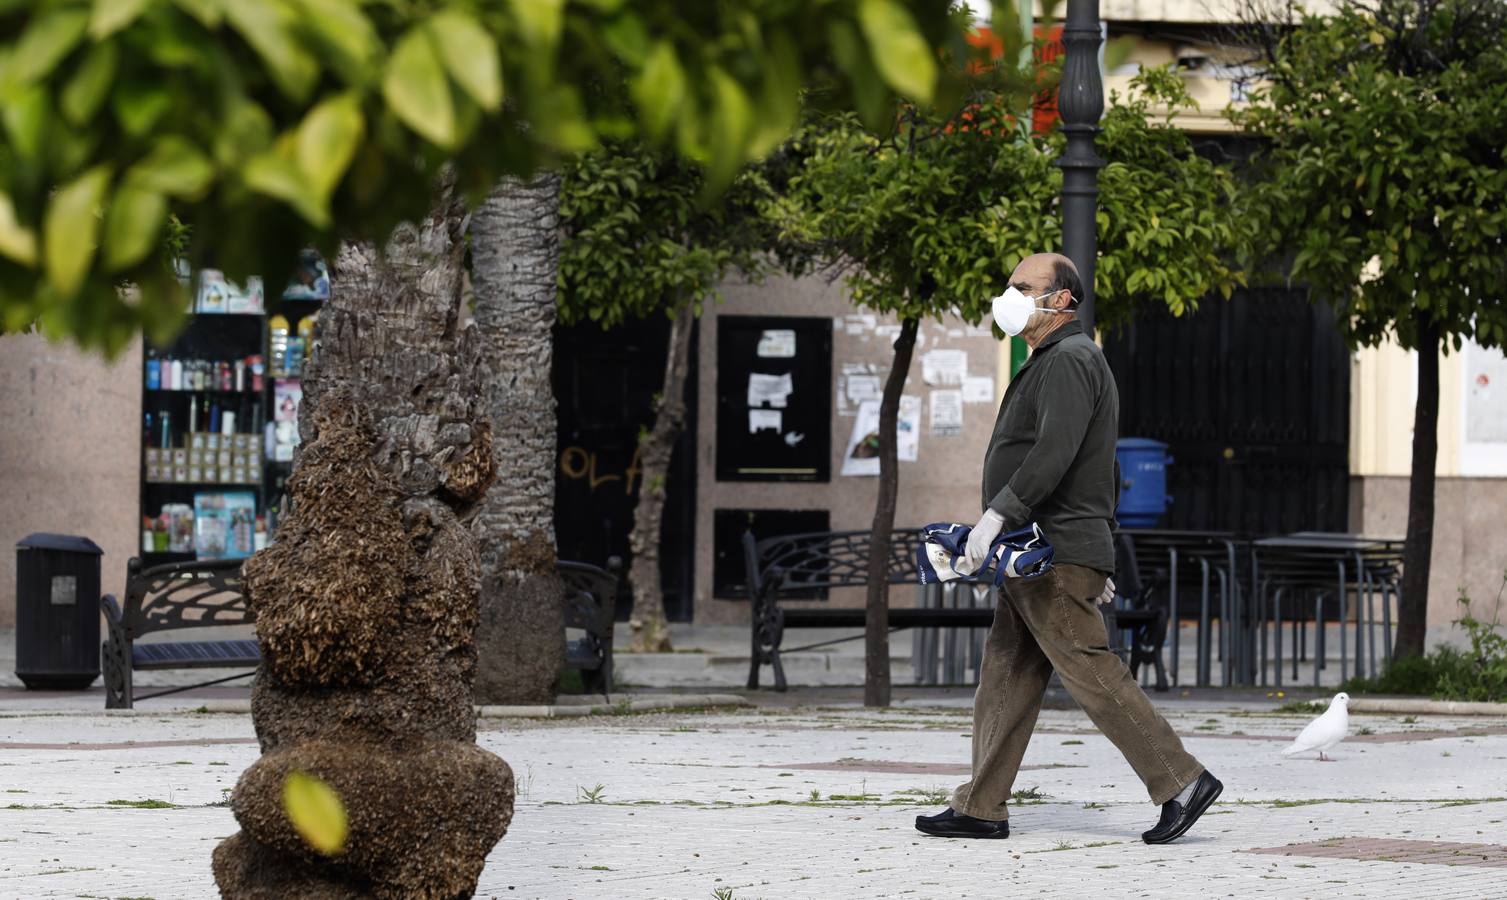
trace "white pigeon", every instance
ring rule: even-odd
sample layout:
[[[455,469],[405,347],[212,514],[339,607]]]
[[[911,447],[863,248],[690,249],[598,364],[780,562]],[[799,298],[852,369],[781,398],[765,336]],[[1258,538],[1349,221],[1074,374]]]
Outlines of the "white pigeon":
[[[1348,695],[1342,692],[1335,695],[1326,711],[1307,725],[1293,742],[1281,752],[1285,757],[1317,749],[1319,761],[1331,761],[1324,751],[1334,746],[1348,735]]]

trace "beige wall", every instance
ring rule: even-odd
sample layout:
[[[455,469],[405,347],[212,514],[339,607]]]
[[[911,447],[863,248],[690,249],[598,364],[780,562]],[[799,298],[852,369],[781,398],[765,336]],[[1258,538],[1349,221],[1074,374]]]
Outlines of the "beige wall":
[[[15,542],[36,531],[87,536],[104,549],[102,590],[119,594],[124,588],[126,562],[139,546],[138,505],[141,348],[138,340],[113,363],[33,335],[0,335],[0,629],[15,625]]]
[[[842,286],[817,279],[773,279],[760,286],[730,284],[723,287],[724,302],[708,308],[702,317],[700,346],[694,620],[699,623],[747,623],[747,602],[712,599],[713,513],[717,508],[828,509],[833,530],[866,529],[871,526],[878,481],[875,477],[843,477],[839,472],[854,420],[836,412],[842,363],[874,363],[882,376],[889,365],[895,320],[877,316],[874,330],[863,327]],[[715,469],[717,322],[721,315],[821,316],[834,319],[832,373],[834,410],[831,431],[831,477],[828,483],[792,482],[718,482]],[[922,381],[921,356],[937,347],[966,349],[969,375],[995,377],[999,358],[997,343],[985,328],[972,329],[960,320],[923,322],[905,392],[923,397],[917,462],[900,462],[897,525],[920,525],[942,520],[973,522],[979,516],[981,458],[991,429],[1000,394],[989,403],[965,403],[962,434],[935,438],[930,432],[930,386]],[[861,603],[856,591],[839,593],[831,602],[837,604]],[[913,593],[902,588],[893,593],[893,605],[909,605]],[[849,324],[863,333],[849,334]]]
[[[1457,599],[1463,588],[1471,600],[1472,614],[1489,622],[1497,611],[1497,599],[1507,567],[1507,542],[1502,539],[1503,510],[1507,508],[1507,478],[1440,477],[1436,483],[1434,528],[1429,591],[1428,644],[1461,640],[1461,633],[1450,624],[1461,612]],[[1352,477],[1350,530],[1370,536],[1402,538],[1406,532],[1409,478],[1391,476]],[[1502,619],[1507,622],[1507,607],[1501,610]]]

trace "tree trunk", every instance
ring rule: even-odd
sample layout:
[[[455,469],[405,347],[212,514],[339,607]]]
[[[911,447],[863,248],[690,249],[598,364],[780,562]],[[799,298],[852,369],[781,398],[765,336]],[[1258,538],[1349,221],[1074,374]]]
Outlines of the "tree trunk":
[[[463,522],[493,480],[491,432],[475,383],[476,341],[472,330],[460,327],[464,209],[442,184],[436,207],[422,223],[398,226],[382,254],[372,244],[344,245],[332,267],[332,296],[320,315],[320,345],[303,378],[302,443],[288,486],[290,509],[270,546],[247,561],[242,574],[263,660],[252,690],[252,716],[263,756],[241,775],[231,803],[241,829],[213,851],[213,871],[223,897],[247,900],[293,897],[470,897],[489,851],[507,830],[515,788],[507,763],[476,746],[472,690],[480,569],[475,543]],[[283,802],[284,782],[292,771],[311,773],[335,789],[348,813],[349,830],[342,853],[326,858],[313,853],[290,824]]]
[[[634,597],[631,627],[636,635],[631,649],[639,652],[670,652],[672,646],[664,611],[660,566],[660,539],[669,468],[675,445],[684,429],[686,416],[685,389],[688,373],[690,344],[695,322],[695,304],[687,301],[677,313],[671,328],[663,386],[654,424],[639,444],[640,484],[633,529],[629,539],[632,562],[629,575]]]
[[[894,357],[883,391],[880,410],[880,472],[878,493],[872,527],[867,576],[867,595],[865,625],[865,706],[889,706],[891,701],[888,600],[889,589],[888,576],[898,483],[897,458],[897,427],[898,409],[911,362],[918,325],[917,318],[903,319],[901,331],[894,344]]]
[[[1402,596],[1400,601],[1395,656],[1400,657],[1424,654],[1427,623],[1428,599],[1435,505],[1435,476],[1438,441],[1440,331],[1436,324],[1424,323],[1419,327],[1417,392],[1413,439],[1407,528],[1403,562]]]
[[[485,405],[495,423],[494,448],[499,475],[471,527],[479,542],[483,570],[477,692],[482,703],[535,704],[552,702],[565,657],[564,590],[555,568],[554,498],[557,421],[551,378],[553,328],[556,318],[559,176],[543,173],[528,181],[505,178],[473,214],[471,225],[471,275],[476,297],[475,320],[482,342]]]

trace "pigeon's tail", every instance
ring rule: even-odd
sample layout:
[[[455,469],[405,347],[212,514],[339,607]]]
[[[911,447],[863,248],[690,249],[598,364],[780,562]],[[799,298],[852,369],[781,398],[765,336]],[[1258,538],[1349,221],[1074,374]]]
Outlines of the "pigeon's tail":
[[[1280,751],[1284,757],[1292,756],[1313,748],[1306,747],[1295,741],[1292,744]]]

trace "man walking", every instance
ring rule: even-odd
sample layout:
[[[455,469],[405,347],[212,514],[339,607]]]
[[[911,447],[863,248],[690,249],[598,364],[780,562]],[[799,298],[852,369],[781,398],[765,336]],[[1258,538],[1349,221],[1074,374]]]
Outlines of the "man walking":
[[[916,817],[917,829],[941,837],[1008,838],[1008,800],[1053,669],[1088,716],[1125,757],[1162,809],[1159,823],[1142,835],[1147,843],[1167,843],[1183,835],[1216,799],[1224,786],[1185,750],[1171,726],[1157,713],[1120,658],[1108,649],[1107,634],[1096,604],[1113,600],[1114,551],[1111,526],[1119,491],[1114,469],[1119,398],[1113,376],[1099,348],[1083,331],[1075,316],[1082,288],[1073,262],[1058,254],[1035,254],[1019,263],[1006,292],[994,301],[994,319],[1007,334],[1020,334],[1033,352],[1007,389],[984,460],[982,517],[972,531],[958,571],[974,572],[983,565],[996,535],[1036,521],[1055,550],[1054,567],[1037,579],[1007,579],[988,637],[974,707],[971,780],[955,789],[949,809],[937,815]]]

